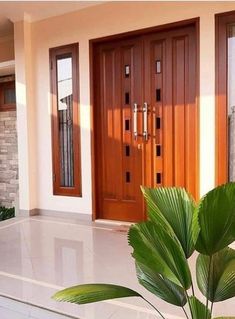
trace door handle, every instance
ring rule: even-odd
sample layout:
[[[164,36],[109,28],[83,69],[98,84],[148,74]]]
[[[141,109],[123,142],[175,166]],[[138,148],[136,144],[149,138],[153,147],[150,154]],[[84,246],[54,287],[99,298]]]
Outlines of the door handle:
[[[137,128],[137,118],[138,108],[138,104],[136,103],[134,103],[133,110],[133,130],[134,140],[137,140],[138,135]]]
[[[143,111],[143,137],[146,142],[148,139],[148,106],[147,102],[144,102]]]

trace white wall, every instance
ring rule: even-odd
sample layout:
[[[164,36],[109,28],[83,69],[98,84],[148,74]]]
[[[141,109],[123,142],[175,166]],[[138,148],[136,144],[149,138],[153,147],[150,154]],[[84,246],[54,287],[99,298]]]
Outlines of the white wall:
[[[31,24],[23,21],[15,23],[14,27],[15,49],[15,60],[16,82],[17,112],[18,151],[19,179],[19,208],[24,211],[28,211],[38,206],[37,205],[36,162],[36,128],[35,119],[36,111],[35,113],[36,104],[34,100],[33,64],[32,62],[31,43]]]
[[[89,40],[91,39],[133,30],[149,27],[196,17],[200,17],[200,194],[203,194],[214,186],[215,172],[215,147],[214,143],[215,129],[215,100],[214,96],[215,76],[215,37],[214,14],[235,9],[235,2],[158,2],[116,2],[96,6],[83,10],[33,23],[31,30],[33,78],[32,88],[34,95],[35,126],[30,128],[36,147],[36,170],[29,166],[29,175],[34,174],[36,182],[33,186],[36,193],[35,202],[29,207],[34,208],[91,214],[92,199],[91,176],[91,153],[90,130],[90,94],[89,71]],[[49,90],[49,48],[71,43],[79,41],[80,53],[80,92],[81,114],[82,182],[83,196],[80,198],[53,196],[52,189],[51,121],[50,116],[51,111]],[[18,145],[23,150],[27,145]]]

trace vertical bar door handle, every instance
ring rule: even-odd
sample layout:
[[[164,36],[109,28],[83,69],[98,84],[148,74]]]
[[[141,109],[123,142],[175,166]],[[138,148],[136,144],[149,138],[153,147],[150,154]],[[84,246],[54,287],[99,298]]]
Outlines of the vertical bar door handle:
[[[137,103],[134,103],[133,110],[133,128],[134,140],[137,140],[138,135],[137,128],[137,117],[138,107]]]
[[[148,139],[148,106],[147,102],[144,102],[143,111],[143,136],[145,141],[149,140]]]

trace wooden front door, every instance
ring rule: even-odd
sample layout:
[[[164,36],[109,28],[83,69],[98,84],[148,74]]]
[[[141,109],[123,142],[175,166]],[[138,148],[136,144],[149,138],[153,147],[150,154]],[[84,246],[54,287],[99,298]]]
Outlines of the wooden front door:
[[[194,26],[188,26],[173,30],[142,35],[131,38],[102,43],[98,44],[94,51],[94,68],[95,102],[94,119],[95,139],[97,218],[130,221],[138,221],[145,219],[145,210],[140,185],[145,185],[150,187],[169,186],[184,186],[195,198],[197,194],[197,118],[196,95],[196,39]]]

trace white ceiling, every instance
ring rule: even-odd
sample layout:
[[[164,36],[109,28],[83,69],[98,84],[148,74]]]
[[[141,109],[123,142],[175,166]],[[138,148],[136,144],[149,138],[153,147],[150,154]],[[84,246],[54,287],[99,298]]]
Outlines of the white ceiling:
[[[105,1],[0,1],[0,37],[7,35],[14,33],[13,32],[12,24],[8,21],[11,20],[12,22],[19,21],[25,19],[32,22],[44,19],[50,17],[64,14],[73,11],[80,10],[85,8],[103,3]]]

